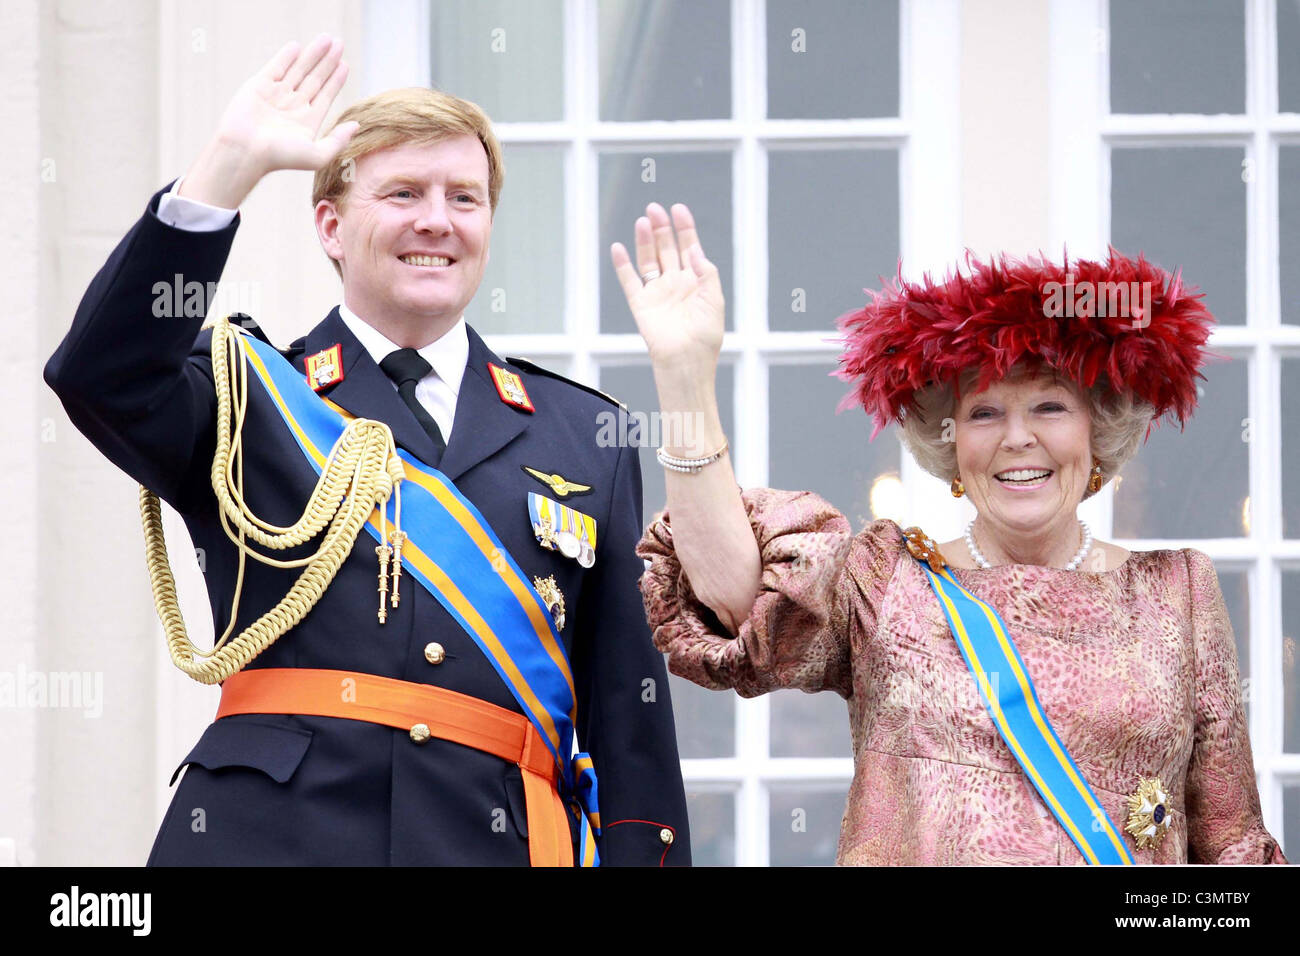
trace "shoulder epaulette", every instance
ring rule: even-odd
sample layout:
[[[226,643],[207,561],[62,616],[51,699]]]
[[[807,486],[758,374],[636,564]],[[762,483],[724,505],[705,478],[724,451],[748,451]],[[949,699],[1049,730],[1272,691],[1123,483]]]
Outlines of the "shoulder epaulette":
[[[526,371],[559,380],[599,397],[627,411],[627,406],[616,398],[603,391],[562,375],[554,371],[536,364],[525,358],[507,356],[505,361]]]
[[[272,348],[276,348],[267,335],[251,316],[241,312],[229,313],[227,317],[230,324],[237,326],[253,335]],[[209,328],[216,320],[213,316],[209,316],[203,324],[203,328]]]
[[[288,347],[279,350],[284,357],[291,360],[298,355],[305,352],[305,347],[306,337],[304,336],[292,341]]]

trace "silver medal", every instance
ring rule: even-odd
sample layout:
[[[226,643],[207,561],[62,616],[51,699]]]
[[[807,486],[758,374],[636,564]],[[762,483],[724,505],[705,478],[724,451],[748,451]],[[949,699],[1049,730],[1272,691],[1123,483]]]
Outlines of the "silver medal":
[[[556,534],[556,539],[560,552],[567,558],[575,558],[579,557],[581,550],[581,545],[578,538],[573,532],[566,530],[562,530]]]

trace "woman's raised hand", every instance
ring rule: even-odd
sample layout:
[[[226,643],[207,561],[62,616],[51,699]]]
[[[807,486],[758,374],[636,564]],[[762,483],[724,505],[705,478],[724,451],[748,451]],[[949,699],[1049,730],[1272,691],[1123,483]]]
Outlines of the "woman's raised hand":
[[[733,635],[748,616],[758,593],[763,563],[731,465],[716,398],[716,368],[725,330],[725,304],[717,267],[705,258],[690,211],[682,204],[673,205],[671,219],[662,207],[652,203],[635,225],[636,265],[621,244],[612,244],[611,257],[630,308],[649,350],[664,424],[663,451],[677,458],[709,460],[709,464],[689,473],[670,467],[665,474],[668,511],[672,514],[673,546],[696,595],[711,608]],[[689,430],[675,428],[673,423],[693,425]]]
[[[240,86],[222,115],[213,137],[182,182],[180,194],[222,207],[236,208],[262,176],[279,169],[315,170],[325,165],[345,146],[357,129],[357,123],[341,124],[324,137],[317,138],[324,119],[348,75],[348,66],[342,62],[343,41],[323,33],[304,48],[294,41],[285,45],[260,69]]]
[[[656,202],[635,223],[636,266],[632,264],[626,248],[619,242],[611,246],[611,258],[629,306],[657,370],[673,369],[680,373],[707,375],[710,386],[723,340],[725,325],[725,302],[716,265],[707,260],[700,245],[692,215],[684,204],[672,205],[672,217]]]

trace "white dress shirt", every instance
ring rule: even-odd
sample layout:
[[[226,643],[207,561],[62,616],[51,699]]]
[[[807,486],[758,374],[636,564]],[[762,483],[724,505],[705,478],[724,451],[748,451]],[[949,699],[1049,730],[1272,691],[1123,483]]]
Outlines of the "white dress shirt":
[[[433,370],[417,383],[415,397],[437,423],[444,440],[449,443],[461,381],[467,365],[469,345],[465,322],[462,314],[453,327],[435,341],[417,350],[419,355],[431,364]],[[345,304],[339,304],[340,317],[377,364],[400,347],[355,315]]]
[[[416,351],[432,366],[432,371],[416,385],[416,398],[437,423],[445,442],[450,441],[458,395],[468,359],[469,342],[463,314],[453,327],[438,339]],[[160,198],[157,217],[172,227],[198,232],[223,230],[234,218],[237,211],[207,204],[175,193],[181,182],[179,178],[172,188]],[[388,354],[400,348],[355,314],[345,304],[339,303],[340,317],[378,366]]]

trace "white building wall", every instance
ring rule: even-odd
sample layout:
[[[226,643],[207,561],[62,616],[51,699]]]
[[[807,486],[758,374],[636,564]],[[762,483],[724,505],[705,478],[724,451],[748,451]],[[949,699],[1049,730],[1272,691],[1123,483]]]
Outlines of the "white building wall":
[[[181,172],[213,129],[230,93],[286,40],[333,32],[354,52],[362,49],[360,2],[122,2],[6,0],[0,13],[4,27],[0,121],[7,137],[0,158],[6,216],[0,228],[0,283],[5,288],[7,340],[0,383],[4,404],[4,559],[0,567],[0,693],[34,672],[39,678],[78,671],[80,689],[103,688],[98,717],[81,707],[40,706],[23,695],[0,702],[0,865],[130,865],[143,863],[170,793],[165,780],[213,714],[216,691],[193,684],[170,667],[144,567],[136,487],[79,435],[41,379],[42,367],[59,342],[91,277],[144,208],[151,193]],[[337,300],[338,282],[316,243],[309,209],[309,173],[272,176],[250,199],[227,275],[255,298],[265,282],[259,316],[275,338],[286,341],[309,329]],[[212,630],[196,566],[178,521],[170,520],[169,540],[196,643]]]
[[[41,549],[37,521],[39,517],[41,401],[38,377],[34,373],[45,344],[40,325],[40,284],[36,279],[41,267],[40,222],[40,103],[42,92],[40,69],[40,20],[35,4],[6,4],[0,7],[6,31],[5,54],[0,60],[0,127],[6,131],[5,149],[0,150],[0,198],[6,213],[0,225],[0,282],[5,287],[7,347],[0,354],[0,398],[7,412],[0,419],[4,500],[11,503],[0,515],[0,539],[9,543],[0,577],[0,670],[37,667],[38,593],[38,564],[33,558]],[[0,865],[31,862],[37,799],[37,713],[8,707],[0,715]]]

